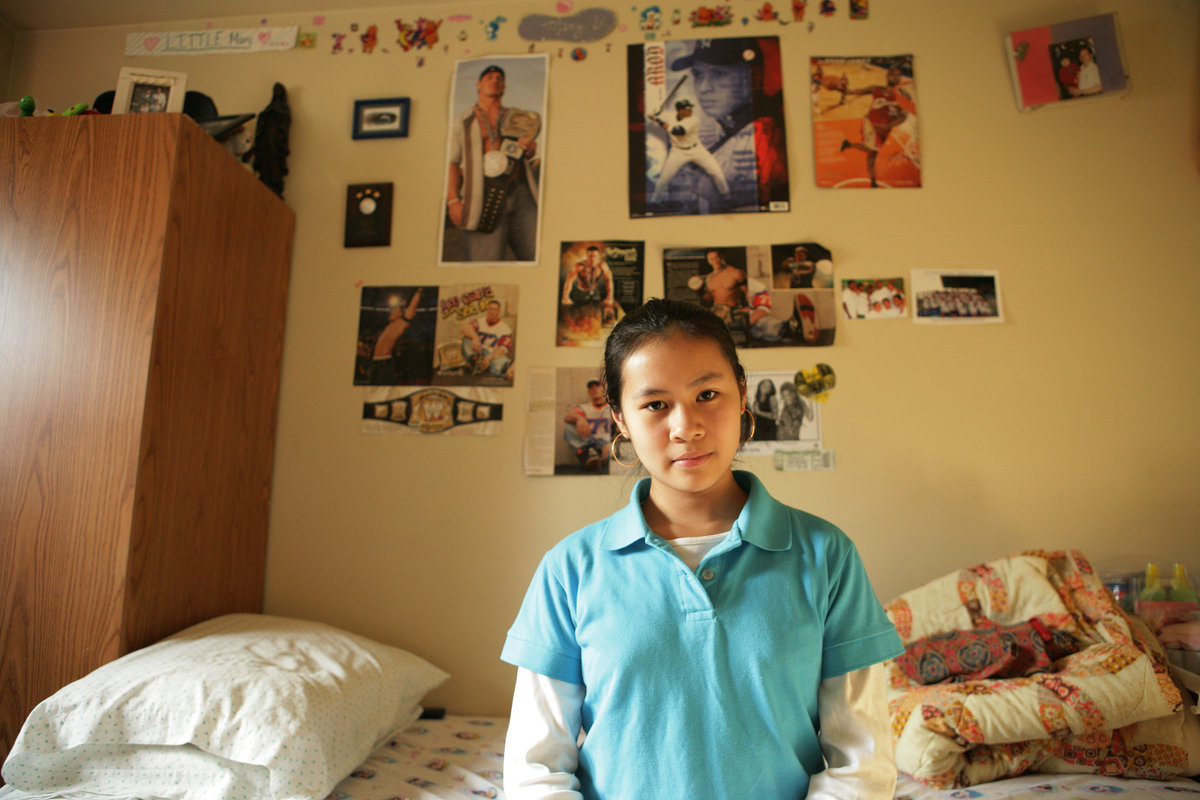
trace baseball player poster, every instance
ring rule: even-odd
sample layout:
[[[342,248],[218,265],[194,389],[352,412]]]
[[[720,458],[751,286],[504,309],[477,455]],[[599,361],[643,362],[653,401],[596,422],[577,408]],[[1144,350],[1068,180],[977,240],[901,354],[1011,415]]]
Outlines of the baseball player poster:
[[[782,72],[778,37],[735,37],[715,39],[649,41],[627,47],[630,218],[731,213],[784,212],[789,210],[789,184],[782,90]]]
[[[562,241],[561,248],[558,291],[559,302],[556,345],[562,347],[602,347],[610,329],[628,312],[641,305],[643,297],[644,255],[644,241]]]
[[[828,255],[828,251],[813,243],[792,243],[783,245],[763,245],[740,247],[713,247],[666,249],[663,254],[665,297],[700,304],[710,309],[725,321],[738,347],[796,347],[833,345],[837,316],[832,261],[824,257],[819,272],[815,263],[794,268],[798,252],[807,261],[808,253]],[[806,288],[792,288],[790,276],[788,288],[776,288],[776,275],[785,274],[791,276],[808,269],[811,275],[801,281]]]
[[[908,188],[921,186],[920,150],[917,126],[915,81],[912,55],[880,57],[812,57],[810,63],[816,185],[827,188]]]
[[[441,213],[441,244],[439,260],[440,266],[476,266],[518,263],[531,266],[538,263],[542,204],[541,200],[546,134],[547,54],[497,56],[458,62],[455,70],[448,131],[444,194]]]

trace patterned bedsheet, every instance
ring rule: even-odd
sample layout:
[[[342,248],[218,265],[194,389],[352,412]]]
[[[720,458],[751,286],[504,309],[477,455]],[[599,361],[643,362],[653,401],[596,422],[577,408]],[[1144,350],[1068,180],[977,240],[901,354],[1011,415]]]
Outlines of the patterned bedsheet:
[[[507,718],[446,715],[442,720],[420,720],[382,743],[353,773],[338,784],[326,800],[436,800],[440,798],[503,798],[502,783],[503,746],[507,725]]]

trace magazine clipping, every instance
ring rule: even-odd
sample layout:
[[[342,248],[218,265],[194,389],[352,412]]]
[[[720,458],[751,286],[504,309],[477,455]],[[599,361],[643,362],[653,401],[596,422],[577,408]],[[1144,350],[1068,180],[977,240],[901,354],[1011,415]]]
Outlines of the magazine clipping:
[[[829,346],[834,342],[838,312],[836,307],[832,261],[826,248],[810,241],[784,244],[735,247],[673,248],[663,252],[664,292],[666,298],[696,303],[708,308],[726,322],[736,345],[740,347],[766,347]]]
[[[917,126],[915,79],[911,54],[881,57],[812,57],[810,61],[814,152],[817,186],[827,188],[909,188],[921,186],[920,150]]]
[[[602,347],[605,339],[615,323],[642,303],[644,271],[644,243],[639,241],[595,241],[562,242],[558,286],[557,345],[561,347]]]
[[[631,468],[621,466],[612,457],[613,436],[615,429],[599,369],[592,367],[559,368],[535,367],[529,370],[524,463],[526,475],[602,475],[627,473]],[[636,463],[636,455],[626,439],[618,456],[628,464]]]

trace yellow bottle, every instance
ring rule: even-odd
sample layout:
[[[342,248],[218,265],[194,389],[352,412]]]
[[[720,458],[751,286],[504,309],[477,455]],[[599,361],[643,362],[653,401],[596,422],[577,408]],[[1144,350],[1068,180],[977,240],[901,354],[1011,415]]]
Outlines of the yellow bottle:
[[[1192,587],[1188,578],[1185,565],[1181,563],[1175,563],[1173,569],[1173,582],[1169,594],[1170,601],[1199,603],[1197,594]]]
[[[1148,563],[1146,568],[1144,586],[1140,591],[1138,597],[1139,601],[1163,601],[1167,599],[1167,593],[1163,586],[1158,573],[1158,569],[1156,563]]]

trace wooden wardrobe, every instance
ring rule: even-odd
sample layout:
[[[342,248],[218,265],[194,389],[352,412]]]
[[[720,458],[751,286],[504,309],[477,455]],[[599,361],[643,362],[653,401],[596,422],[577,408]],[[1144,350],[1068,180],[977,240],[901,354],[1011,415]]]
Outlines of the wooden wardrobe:
[[[261,610],[281,353],[294,223],[293,211],[189,118],[175,113],[0,119],[0,759],[5,758],[25,717],[39,701],[98,666],[198,621],[228,612]]]

